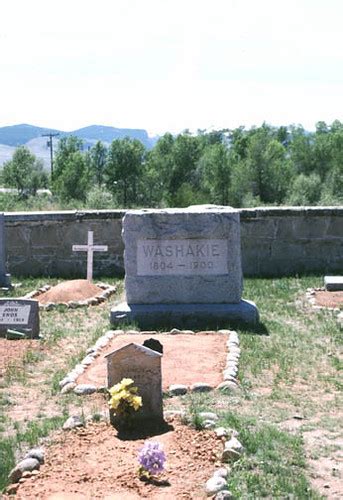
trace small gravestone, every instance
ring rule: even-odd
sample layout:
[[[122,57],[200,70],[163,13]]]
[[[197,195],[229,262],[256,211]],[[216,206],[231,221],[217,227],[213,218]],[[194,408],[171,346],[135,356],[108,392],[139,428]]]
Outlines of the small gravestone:
[[[152,423],[163,423],[163,417],[162,386],[161,363],[162,354],[141,345],[131,343],[110,353],[105,356],[107,360],[107,384],[109,388],[118,383],[124,378],[131,378],[138,389],[138,395],[142,397],[142,406],[133,416],[133,421],[145,420]],[[112,424],[116,423],[114,412],[111,408],[110,413],[110,419]]]
[[[10,274],[6,273],[6,261],[5,238],[5,233],[4,214],[0,212],[0,288],[11,288]]]
[[[141,329],[156,329],[160,327],[197,328],[219,327],[238,322],[256,324],[259,319],[258,309],[253,302],[242,299],[243,282],[241,260],[240,219],[239,211],[230,207],[204,205],[178,209],[131,210],[126,213],[123,219],[123,229],[126,301],[114,307],[111,312],[111,321],[115,324],[122,322],[136,323]]]
[[[343,276],[326,276],[325,275],[324,280],[325,287],[327,291],[343,291]]]
[[[21,299],[17,298],[13,299],[6,299],[0,299],[0,335],[5,336],[8,330],[13,330],[24,333],[28,338],[38,338],[39,334],[39,308],[38,301],[30,299]]]
[[[162,354],[163,354],[163,346],[158,340],[153,338],[148,338],[150,339],[146,339],[143,343],[143,346],[147,347],[153,350]]]

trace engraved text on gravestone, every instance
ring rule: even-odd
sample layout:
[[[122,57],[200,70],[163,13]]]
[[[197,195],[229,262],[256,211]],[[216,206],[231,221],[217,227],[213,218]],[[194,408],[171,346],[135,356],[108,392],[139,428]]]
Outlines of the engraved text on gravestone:
[[[224,275],[228,273],[228,243],[226,239],[178,239],[172,240],[142,239],[137,241],[137,272],[138,276],[188,275]]]

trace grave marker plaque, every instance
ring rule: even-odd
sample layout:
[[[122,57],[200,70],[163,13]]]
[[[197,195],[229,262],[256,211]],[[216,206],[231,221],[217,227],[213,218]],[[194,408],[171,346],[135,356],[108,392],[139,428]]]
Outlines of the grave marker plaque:
[[[12,329],[23,333],[30,338],[38,338],[39,334],[39,310],[38,301],[30,299],[22,299],[18,298],[12,299],[4,298],[6,299],[0,299],[0,334],[7,334],[7,330]]]
[[[134,380],[134,384],[138,389],[138,393],[142,398],[143,406],[133,415],[133,419],[148,419],[157,423],[163,421],[162,385],[161,364],[162,354],[141,345],[131,343],[106,355],[107,363],[107,383],[109,388],[118,383],[124,378],[130,378]],[[115,423],[115,417],[112,409],[110,412],[111,423]]]

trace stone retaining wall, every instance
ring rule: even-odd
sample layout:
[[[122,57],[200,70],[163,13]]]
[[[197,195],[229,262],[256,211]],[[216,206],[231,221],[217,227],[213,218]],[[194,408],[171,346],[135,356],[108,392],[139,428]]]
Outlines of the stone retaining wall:
[[[125,212],[120,210],[84,211],[5,213],[5,219],[7,246],[8,270],[12,275],[37,276],[86,277],[86,252],[72,252],[72,244],[86,244],[88,230],[94,231],[94,244],[108,245],[109,252],[94,253],[94,277],[123,275],[123,244],[121,236],[121,220]],[[276,276],[316,272],[323,273],[343,273],[343,207],[323,207],[301,208],[269,208],[241,209],[241,238],[243,271],[245,276]]]

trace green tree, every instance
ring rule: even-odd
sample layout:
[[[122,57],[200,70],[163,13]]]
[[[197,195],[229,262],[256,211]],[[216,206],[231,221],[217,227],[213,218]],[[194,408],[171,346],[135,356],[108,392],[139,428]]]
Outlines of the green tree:
[[[72,199],[85,201],[91,182],[91,177],[85,156],[82,152],[83,141],[76,137],[70,136],[62,138],[59,142],[54,165],[53,188],[56,193],[60,196],[62,200],[68,201]]]
[[[90,149],[89,154],[89,166],[92,174],[96,182],[99,187],[104,183],[104,173],[106,164],[107,156],[107,149],[101,141],[97,141],[95,145]]]
[[[105,169],[105,180],[108,190],[116,196],[120,193],[121,197],[121,202],[124,207],[137,204],[138,189],[138,184],[142,174],[142,169],[145,153],[145,147],[139,140],[126,137],[127,138],[114,140],[111,144],[108,152],[107,161]]]
[[[318,174],[313,173],[308,176],[301,174],[295,178],[290,190],[289,201],[288,199],[290,205],[299,205],[306,206],[313,205],[317,204],[320,198],[321,194],[322,183],[320,178]]]
[[[154,153],[150,157],[153,166],[161,178],[161,182],[163,186],[163,198],[168,206],[174,206],[186,203],[192,203],[192,193],[198,192],[200,185],[200,177],[197,167],[204,147],[202,139],[198,136],[192,136],[187,131],[174,138],[171,134],[166,134],[157,143]]]
[[[250,130],[246,138],[242,138],[241,134],[238,135],[240,146],[244,143],[244,151],[240,154],[234,155],[232,182],[232,197],[238,205],[242,205],[244,198],[248,197],[251,200],[257,199],[264,203],[274,203],[281,204],[287,192],[292,175],[292,165],[287,156],[287,150],[279,140],[280,136],[279,132],[265,124],[262,127]],[[284,138],[284,134],[281,134],[281,138]],[[233,153],[236,149],[234,144]]]
[[[291,127],[290,157],[296,174],[302,174],[308,175],[315,171],[315,164],[314,143],[312,134],[306,133],[302,126],[297,127]]]
[[[24,197],[28,195],[36,195],[37,190],[40,188],[46,188],[48,185],[48,176],[43,167],[43,162],[35,157],[26,146],[20,146],[15,151],[11,160],[6,162],[3,167],[2,177],[5,186],[12,187],[18,190],[19,197]]]
[[[229,151],[223,143],[216,143],[206,148],[199,162],[199,168],[202,174],[202,183],[205,190],[209,193],[210,201],[212,203],[218,203],[226,206],[229,202],[229,194],[231,171]]]
[[[173,148],[175,140],[171,133],[166,133],[159,139],[152,150],[147,153],[144,171],[144,180],[143,184],[144,190],[144,199],[149,206],[161,206],[168,205],[170,188],[170,183],[173,167]]]

